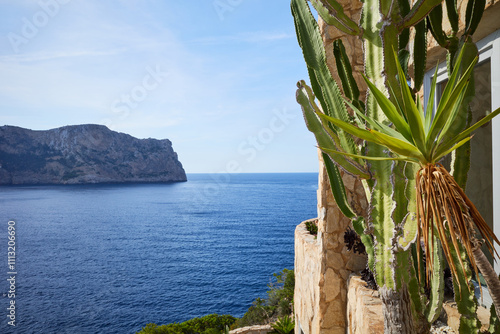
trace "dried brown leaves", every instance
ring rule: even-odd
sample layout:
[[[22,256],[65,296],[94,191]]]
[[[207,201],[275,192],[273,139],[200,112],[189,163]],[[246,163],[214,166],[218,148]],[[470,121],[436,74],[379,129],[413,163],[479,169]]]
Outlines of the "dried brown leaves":
[[[476,237],[476,227],[485,242],[491,254],[497,254],[493,246],[493,240],[500,245],[499,241],[476,208],[453,178],[441,164],[428,164],[418,171],[416,183],[417,199],[417,218],[419,222],[419,235],[418,240],[423,239],[426,257],[426,275],[429,279],[432,270],[434,245],[433,241],[436,233],[440,240],[444,254],[449,264],[453,276],[458,279],[457,269],[453,260],[450,246],[458,254],[460,254],[459,243],[464,247],[472,267],[477,275],[478,271],[473,253],[473,249],[480,246],[481,242]],[[466,268],[462,258],[458,256],[461,269],[465,276]],[[420,273],[420,254],[418,264]]]

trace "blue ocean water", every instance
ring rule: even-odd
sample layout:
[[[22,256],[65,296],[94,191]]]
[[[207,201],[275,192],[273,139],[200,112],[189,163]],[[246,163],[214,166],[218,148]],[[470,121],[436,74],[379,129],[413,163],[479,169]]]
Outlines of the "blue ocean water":
[[[300,221],[316,216],[317,173],[300,173],[295,174],[250,174],[228,175],[190,174],[186,183],[156,184],[0,187],[0,333],[135,333],[148,323],[178,322],[212,313],[242,316],[256,297],[263,297],[274,272],[294,266],[294,228]],[[8,220],[14,220],[16,232],[15,286],[16,328],[8,325],[9,290],[7,256]]]

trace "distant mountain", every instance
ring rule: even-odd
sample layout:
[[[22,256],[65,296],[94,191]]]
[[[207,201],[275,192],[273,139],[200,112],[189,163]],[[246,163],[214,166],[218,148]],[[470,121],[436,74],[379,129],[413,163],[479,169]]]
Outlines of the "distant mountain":
[[[0,126],[0,184],[71,184],[149,182],[169,182],[186,181],[186,174],[176,154],[173,150],[171,141],[167,139],[160,140],[154,139],[138,139],[126,134],[115,132],[102,125],[89,124],[69,126],[43,131],[37,131],[11,126]]]

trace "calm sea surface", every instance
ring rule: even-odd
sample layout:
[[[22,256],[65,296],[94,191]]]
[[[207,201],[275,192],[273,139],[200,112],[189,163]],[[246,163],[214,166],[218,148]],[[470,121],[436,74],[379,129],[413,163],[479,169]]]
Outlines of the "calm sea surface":
[[[126,185],[45,186],[0,187],[0,333],[134,333],[148,323],[178,322],[212,313],[242,315],[256,297],[263,297],[274,272],[294,266],[294,228],[300,221],[316,216],[317,173],[299,174],[256,174],[224,175],[190,174],[187,183]],[[8,325],[9,289],[7,260],[8,220],[14,220],[16,232],[15,287],[15,329]]]

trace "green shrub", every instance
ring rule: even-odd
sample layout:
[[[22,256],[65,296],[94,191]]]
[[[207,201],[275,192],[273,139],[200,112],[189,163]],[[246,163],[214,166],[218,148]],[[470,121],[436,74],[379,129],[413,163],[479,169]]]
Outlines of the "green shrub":
[[[215,334],[224,333],[225,327],[231,326],[237,319],[230,315],[224,315],[212,314],[203,317],[190,319],[190,320],[180,323],[173,323],[159,326],[155,324],[148,324],[139,332],[136,334],[196,334],[200,333],[205,334]]]
[[[276,323],[272,325],[273,328],[275,333],[282,334],[290,334],[294,332],[294,322],[290,316],[286,315],[278,319]]]
[[[316,236],[318,233],[317,221],[307,221],[305,224],[307,229],[310,233],[311,234]]]

